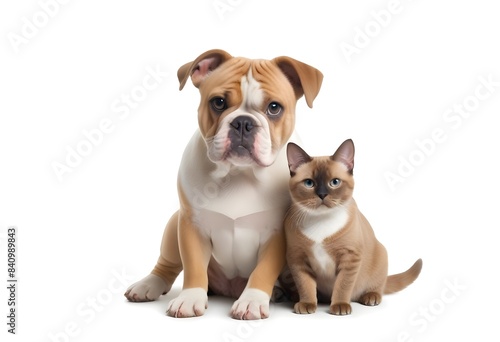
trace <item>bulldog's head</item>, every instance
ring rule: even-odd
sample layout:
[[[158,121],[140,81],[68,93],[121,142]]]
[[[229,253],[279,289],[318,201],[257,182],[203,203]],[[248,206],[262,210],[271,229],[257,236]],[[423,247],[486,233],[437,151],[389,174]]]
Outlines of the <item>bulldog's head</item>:
[[[290,137],[294,129],[296,101],[304,95],[309,108],[319,91],[323,76],[317,69],[289,57],[278,57],[271,60],[255,60],[231,56],[227,52],[220,50],[211,50],[202,54],[192,62],[187,63],[178,70],[178,75],[181,91],[189,77],[200,92],[201,100],[198,113],[199,128],[207,144],[208,158],[214,163],[228,166],[269,166],[274,162],[279,152]]]

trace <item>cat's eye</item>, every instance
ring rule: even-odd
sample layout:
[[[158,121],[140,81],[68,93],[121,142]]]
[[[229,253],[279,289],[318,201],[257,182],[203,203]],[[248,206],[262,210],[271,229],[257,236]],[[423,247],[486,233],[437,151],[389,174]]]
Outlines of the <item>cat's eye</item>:
[[[268,106],[266,113],[266,114],[270,116],[275,117],[281,114],[283,108],[279,103],[275,102],[271,102]]]
[[[333,188],[337,187],[341,184],[341,180],[337,178],[332,179],[329,183],[330,187],[334,187]]]
[[[305,179],[303,182],[303,183],[306,188],[310,188],[314,187],[314,181],[311,179]]]
[[[218,113],[222,113],[226,108],[227,110],[227,104],[226,100],[222,97],[215,97],[210,100],[210,104],[213,110],[217,112]]]

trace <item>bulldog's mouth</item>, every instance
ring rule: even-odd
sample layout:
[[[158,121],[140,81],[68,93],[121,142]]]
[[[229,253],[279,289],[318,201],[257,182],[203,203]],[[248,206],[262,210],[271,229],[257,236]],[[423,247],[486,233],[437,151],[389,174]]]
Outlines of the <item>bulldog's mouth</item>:
[[[253,146],[247,146],[240,144],[230,144],[232,145],[230,149],[228,149],[223,159],[228,161],[232,164],[238,166],[243,166],[255,164],[259,165],[264,167],[269,166],[262,162],[258,155],[253,151],[255,150]]]
[[[237,147],[233,149],[232,152],[236,153],[238,156],[247,157],[251,157],[252,155],[251,149],[250,149],[247,147],[240,144],[241,145],[235,146]]]

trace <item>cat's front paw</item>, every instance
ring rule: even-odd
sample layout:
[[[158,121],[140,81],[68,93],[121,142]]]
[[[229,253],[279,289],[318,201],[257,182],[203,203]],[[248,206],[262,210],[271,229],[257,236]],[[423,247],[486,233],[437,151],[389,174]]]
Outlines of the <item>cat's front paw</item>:
[[[347,315],[351,314],[352,310],[351,305],[348,303],[338,303],[334,304],[331,304],[330,307],[330,313],[334,315]]]
[[[316,303],[304,302],[297,302],[294,306],[294,312],[298,314],[310,314],[315,313],[316,309],[317,309],[317,305]]]
[[[360,303],[367,306],[375,306],[381,303],[382,298],[381,294],[373,292],[369,292],[367,293],[366,293],[360,297],[359,302]]]

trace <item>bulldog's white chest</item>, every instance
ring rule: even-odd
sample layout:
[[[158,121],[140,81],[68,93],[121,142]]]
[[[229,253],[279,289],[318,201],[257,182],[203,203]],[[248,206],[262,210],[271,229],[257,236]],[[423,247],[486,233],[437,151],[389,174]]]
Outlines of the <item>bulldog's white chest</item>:
[[[209,238],[212,245],[212,257],[219,265],[228,280],[237,277],[248,278],[256,265],[260,247],[266,242],[273,233],[282,228],[284,214],[287,208],[288,198],[286,189],[272,184],[263,183],[243,174],[232,174],[231,178],[218,185],[218,191],[202,206],[194,209],[194,219],[202,234]]]
[[[232,218],[220,213],[203,209],[198,213],[199,227],[203,234],[207,236],[210,240],[212,245],[212,257],[217,262],[227,279],[232,279],[236,277],[248,278],[255,267],[257,263],[258,254],[261,247],[277,229],[281,229],[282,216],[279,211],[274,209],[258,212],[248,215],[236,218]]]

